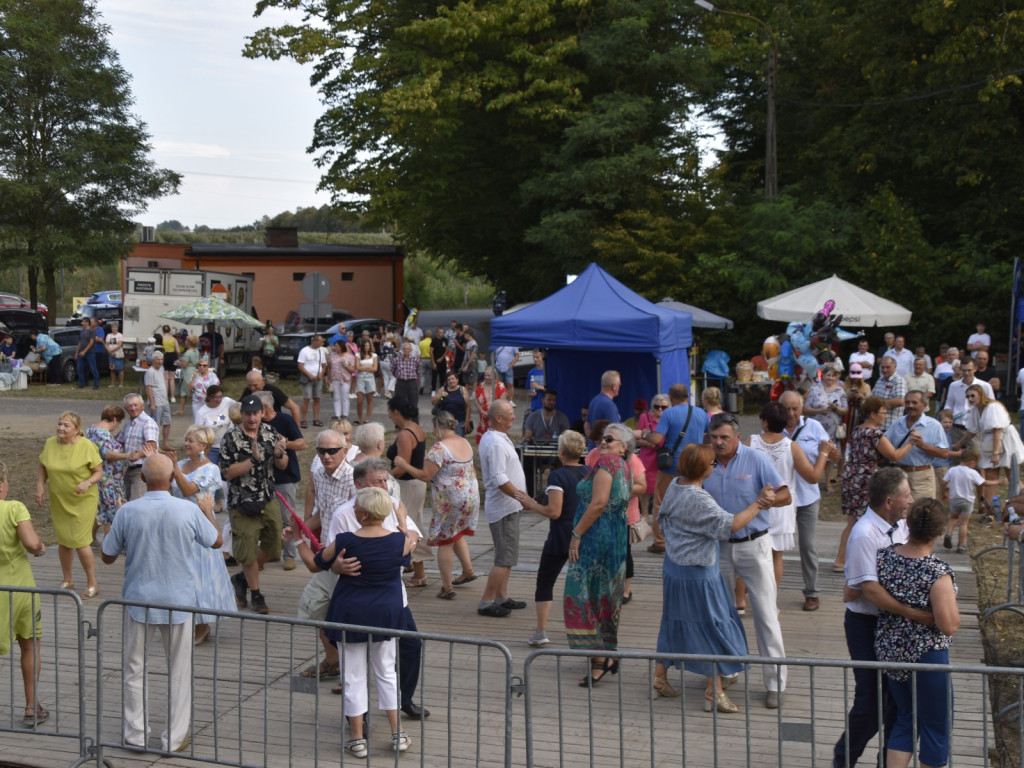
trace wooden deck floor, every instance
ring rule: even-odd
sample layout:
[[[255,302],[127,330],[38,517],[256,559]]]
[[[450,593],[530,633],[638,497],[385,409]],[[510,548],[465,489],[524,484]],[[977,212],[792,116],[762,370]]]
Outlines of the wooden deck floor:
[[[743,715],[713,716],[702,711],[703,678],[684,676],[684,696],[676,700],[650,698],[650,661],[623,661],[621,672],[590,691],[575,685],[584,668],[581,660],[545,656],[534,659],[530,671],[530,724],[534,765],[655,766],[827,766],[853,690],[852,677],[835,668],[791,666],[789,687],[782,710],[765,710],[760,672],[753,669],[729,695],[747,707]],[[195,649],[195,756],[251,765],[288,766],[338,765],[342,760],[341,698],[328,693],[332,683],[309,681],[295,675],[314,660],[316,644],[312,631],[235,618],[220,623],[217,641]],[[493,649],[431,641],[426,644],[425,678],[420,692],[433,715],[423,723],[405,721],[413,744],[400,763],[434,766],[504,765],[505,658]],[[440,582],[433,571],[429,587],[410,591],[410,604],[420,631],[501,641],[512,652],[512,674],[521,676],[530,648],[525,641],[534,629],[533,595],[535,568],[548,525],[537,516],[523,517],[521,565],[513,571],[510,593],[529,602],[528,608],[503,619],[482,618],[475,611],[484,578],[461,588],[454,602],[435,599]],[[840,575],[830,571],[842,525],[822,522],[818,527],[822,608],[811,615],[802,611],[801,579],[797,552],[788,553],[779,605],[788,656],[846,660]],[[41,729],[48,733],[75,732],[78,717],[74,622],[69,601],[61,602],[57,618],[52,601],[45,603],[44,671],[40,697],[55,714]],[[620,649],[653,653],[661,613],[660,558],[636,546],[635,599],[622,610]],[[985,765],[986,744],[991,744],[990,726],[982,720],[981,679],[956,679],[955,765]],[[120,730],[120,608],[112,606],[104,612],[103,741],[118,741]],[[35,766],[72,765],[78,754],[78,741],[33,734],[3,733],[0,761]],[[957,572],[964,621],[951,654],[955,663],[980,664],[984,656],[976,621],[976,591],[967,556],[942,552]],[[260,578],[272,614],[291,617],[309,574],[270,563]],[[9,657],[0,660],[0,728],[11,723],[10,700],[21,703],[20,673]],[[116,766],[197,766],[198,760],[108,749],[105,756]],[[526,765],[526,701],[516,696],[510,710],[512,765]],[[394,764],[385,723],[371,698],[371,764]],[[150,695],[155,745],[163,723],[164,665],[154,648]],[[95,726],[96,637],[86,641],[85,680],[89,730]],[[478,574],[489,571],[492,545],[485,525],[469,542]],[[98,565],[103,599],[119,597],[124,561],[112,566]],[[55,587],[61,579],[56,556],[32,562],[39,586]],[[557,604],[548,628],[552,648],[567,646]],[[94,627],[100,598],[85,603],[85,617]],[[756,647],[750,614],[744,620],[752,650]],[[875,758],[872,746],[861,760],[866,766]],[[678,686],[678,672],[669,677]]]

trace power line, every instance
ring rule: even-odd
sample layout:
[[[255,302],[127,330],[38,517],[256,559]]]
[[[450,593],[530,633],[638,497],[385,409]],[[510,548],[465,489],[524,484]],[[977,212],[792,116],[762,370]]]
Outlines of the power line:
[[[261,181],[300,184],[306,185],[315,184],[319,184],[319,180],[308,180],[288,179],[234,175],[205,172],[178,170],[177,173],[188,176],[201,176],[231,179]]]

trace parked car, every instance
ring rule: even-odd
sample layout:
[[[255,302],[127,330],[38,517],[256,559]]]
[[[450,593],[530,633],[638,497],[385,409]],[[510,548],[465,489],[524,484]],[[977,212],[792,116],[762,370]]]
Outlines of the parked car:
[[[66,320],[66,326],[78,326],[83,318],[88,318],[102,321],[105,328],[109,327],[110,323],[115,321],[119,323],[119,327],[123,327],[123,310],[121,304],[86,304],[81,307],[80,312],[76,313]]]
[[[74,357],[77,347],[81,328],[49,327],[48,334],[61,347],[63,355],[61,364],[63,381],[67,383],[73,383],[77,381],[77,362]],[[96,354],[96,361],[101,377],[105,377],[108,373],[109,365],[108,356],[104,345],[100,342],[96,346],[98,350]]]
[[[122,290],[105,290],[94,292],[86,303],[91,304],[114,304],[120,307],[123,303]]]
[[[25,309],[32,310],[31,302],[27,299],[17,294],[6,292],[0,292],[0,309]],[[48,308],[41,301],[38,305],[38,310],[44,317],[48,317]]]
[[[306,330],[301,332],[280,334],[279,339],[280,345],[272,367],[278,373],[282,375],[297,375],[297,356],[304,347],[309,345],[314,335],[313,330]],[[400,333],[402,329],[401,325],[378,318],[356,318],[343,323],[352,339],[358,339],[364,330],[369,330],[372,336],[376,335],[381,327],[396,333]],[[337,333],[341,323],[338,323],[318,332],[327,340]]]
[[[29,335],[32,330],[47,333],[47,319],[40,313],[32,310],[19,308],[0,308],[0,320],[7,328],[10,335],[14,338],[17,349],[17,356],[22,359],[29,350],[31,341]]]

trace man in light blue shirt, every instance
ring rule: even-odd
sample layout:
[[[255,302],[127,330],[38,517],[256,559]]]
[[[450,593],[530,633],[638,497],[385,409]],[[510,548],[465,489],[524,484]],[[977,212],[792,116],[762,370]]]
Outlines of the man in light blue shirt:
[[[904,396],[904,416],[898,419],[886,430],[885,436],[896,448],[908,441],[914,446],[899,463],[900,468],[907,474],[912,494],[915,498],[937,498],[936,478],[933,466],[935,460],[947,458],[950,454],[947,436],[940,422],[924,414],[926,407],[926,396],[921,390],[912,390]]]
[[[818,479],[810,482],[796,472],[794,486],[798,540],[805,599],[803,611],[817,611],[820,604],[817,582],[819,561],[816,549],[816,530],[821,496]],[[821,423],[814,419],[806,419],[802,414],[804,403],[800,395],[792,390],[781,395],[779,402],[786,408],[789,419],[783,434],[800,446],[812,467],[824,469],[824,465],[817,464],[820,453],[827,453],[837,461],[840,457],[839,451],[829,440],[829,435]]]
[[[31,351],[38,353],[47,365],[48,385],[59,385],[62,380],[62,348],[47,334],[32,330],[30,334],[31,342]]]
[[[200,506],[172,496],[169,491],[173,470],[172,461],[162,454],[153,454],[145,460],[141,473],[148,489],[144,496],[121,507],[102,546],[102,561],[107,564],[113,564],[122,552],[126,555],[122,598],[135,604],[126,607],[123,642],[124,719],[123,736],[125,744],[146,748],[148,736],[144,690],[147,663],[146,648],[155,630],[159,630],[168,665],[168,707],[167,726],[161,737],[162,750],[180,752],[188,748],[191,711],[193,624],[193,614],[148,607],[148,605],[196,605],[198,562],[195,546],[220,547],[222,540],[220,532],[212,523],[213,499],[207,495],[200,496]]]
[[[710,418],[710,440],[718,464],[703,485],[718,505],[735,516],[754,502],[764,499],[761,512],[746,526],[732,533],[728,545],[721,548],[720,565],[727,584],[733,585],[737,575],[745,581],[753,609],[758,652],[762,657],[785,658],[784,643],[778,618],[777,595],[770,542],[768,535],[769,518],[768,507],[785,506],[792,500],[790,491],[766,455],[741,443],[740,427],[735,417],[725,412]],[[768,708],[779,708],[786,685],[787,669],[785,665],[763,664],[762,669],[766,692],[765,703]]]

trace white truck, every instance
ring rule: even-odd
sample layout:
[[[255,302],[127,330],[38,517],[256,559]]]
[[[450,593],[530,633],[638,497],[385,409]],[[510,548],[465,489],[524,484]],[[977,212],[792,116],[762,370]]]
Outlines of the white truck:
[[[150,337],[167,325],[174,331],[185,328],[197,337],[207,329],[199,325],[186,325],[161,317],[168,311],[206,296],[217,295],[248,314],[252,314],[253,276],[211,271],[146,268],[127,268],[123,304],[123,332],[126,348],[142,348]],[[228,369],[247,369],[253,355],[258,354],[260,330],[253,328],[241,330],[222,326],[218,330],[225,339],[225,362]]]

